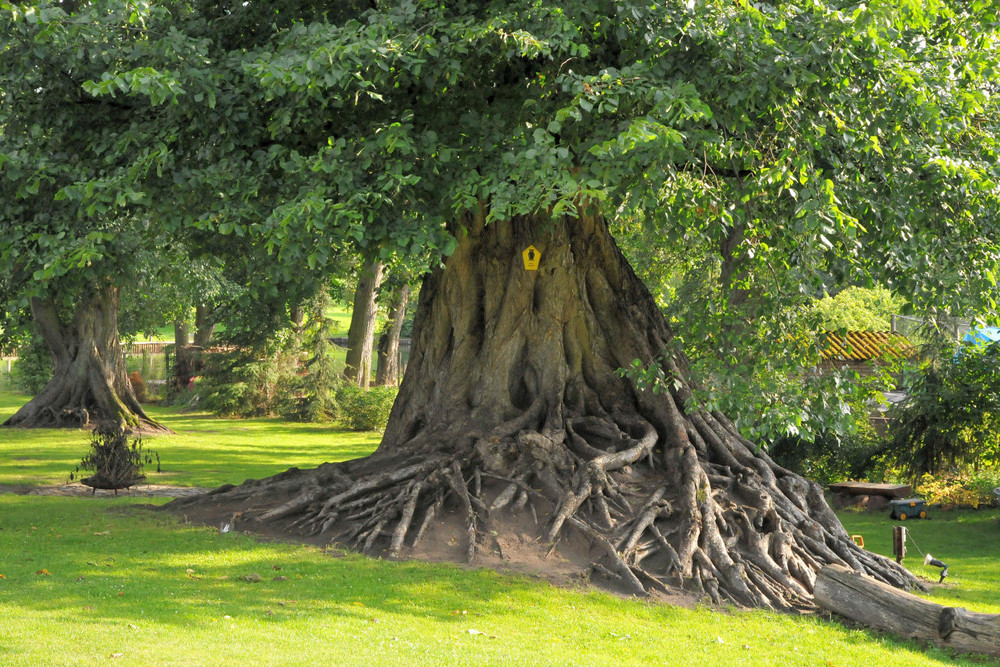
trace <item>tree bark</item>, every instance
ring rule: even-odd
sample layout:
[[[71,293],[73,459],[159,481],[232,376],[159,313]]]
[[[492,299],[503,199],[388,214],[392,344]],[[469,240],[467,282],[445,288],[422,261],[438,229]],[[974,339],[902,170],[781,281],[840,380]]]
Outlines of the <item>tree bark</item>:
[[[187,390],[194,375],[194,356],[190,347],[190,339],[188,325],[186,319],[176,319],[174,323],[174,334],[175,338],[174,347],[173,387],[174,393]]]
[[[893,561],[857,548],[826,503],[820,486],[776,465],[761,448],[743,438],[724,415],[690,410],[685,358],[665,354],[672,335],[657,305],[620,252],[601,217],[584,215],[574,219],[522,218],[486,226],[482,210],[456,225],[457,249],[423,284],[415,322],[411,357],[380,448],[370,457],[225,488],[200,500],[173,503],[182,512],[194,501],[228,521],[238,511],[244,528],[278,525],[302,534],[314,534],[376,555],[409,555],[447,519],[463,526],[457,538],[465,560],[475,561],[484,554],[504,553],[504,544],[538,544],[544,553],[587,554],[592,575],[638,595],[679,586],[715,602],[780,609],[811,608],[815,575],[824,564],[842,564],[896,586],[915,586],[916,579]],[[636,362],[660,365],[662,381],[655,390],[641,389],[618,372]],[[526,270],[521,254],[530,244],[542,253],[538,270]],[[522,536],[537,522],[535,543]]]
[[[117,331],[118,294],[116,289],[106,286],[77,305],[71,321],[64,323],[53,300],[34,298],[31,302],[32,314],[53,358],[53,377],[38,394],[2,425],[6,426],[29,427],[84,427],[109,423],[125,428],[159,431],[169,431],[147,416],[135,396],[126,372],[125,362]]]
[[[376,294],[383,278],[384,265],[380,260],[376,260],[361,273],[355,293],[351,323],[348,334],[348,349],[346,358],[345,377],[352,382],[364,388],[369,388],[371,377],[372,357],[374,349],[374,335],[377,313]]]
[[[815,597],[820,607],[872,627],[899,635],[927,640],[939,646],[952,648],[959,651],[1000,657],[1000,614],[985,614],[970,612],[964,608],[945,607],[898,590],[840,566],[830,565],[821,570],[816,582]]]
[[[212,307],[205,304],[196,305],[195,326],[193,344],[203,350],[210,346],[216,326]]]
[[[376,376],[375,384],[379,386],[394,385],[398,384],[400,372],[399,347],[401,332],[406,314],[406,310],[409,297],[409,284],[403,283],[398,289],[394,291],[387,322],[378,342]]]

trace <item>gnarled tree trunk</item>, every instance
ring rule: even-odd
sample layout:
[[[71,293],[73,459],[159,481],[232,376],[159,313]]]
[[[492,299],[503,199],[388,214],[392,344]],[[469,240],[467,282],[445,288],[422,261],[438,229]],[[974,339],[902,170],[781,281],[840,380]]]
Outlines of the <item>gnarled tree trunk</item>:
[[[351,322],[348,334],[348,348],[345,363],[345,378],[364,388],[368,388],[371,377],[372,357],[374,349],[374,335],[377,312],[376,296],[384,275],[384,265],[380,260],[376,260],[362,271],[355,292]]]
[[[54,364],[53,377],[38,394],[2,425],[7,426],[30,427],[84,427],[92,424],[113,423],[122,427],[149,430],[167,430],[148,417],[136,399],[126,372],[125,362],[117,331],[118,298],[117,289],[107,287],[97,291],[89,298],[78,304],[70,322],[64,323],[53,300],[33,299],[31,303],[33,317],[52,355]]]
[[[227,519],[239,511],[243,528],[270,523],[352,546],[372,554],[403,555],[418,552],[426,538],[445,544],[442,522],[459,519],[462,531],[450,540],[468,561],[506,555],[511,545],[565,555],[585,553],[591,572],[637,594],[680,586],[718,602],[783,609],[811,606],[816,572],[827,563],[843,564],[896,586],[914,586],[916,579],[896,563],[857,547],[827,505],[820,486],[778,466],[720,414],[685,409],[690,395],[683,358],[660,360],[667,376],[662,391],[640,390],[617,372],[637,360],[648,365],[662,356],[672,335],[652,298],[619,251],[600,216],[553,220],[524,218],[487,226],[479,214],[461,222],[457,251],[423,285],[414,330],[412,355],[381,446],[371,457],[224,488],[200,500],[175,503],[182,512],[193,501]],[[539,270],[526,270],[520,253],[531,244],[542,252]]]
[[[400,370],[399,347],[402,328],[404,322],[409,295],[409,284],[404,283],[393,291],[386,327],[379,338],[377,349],[377,360],[375,384],[379,386],[396,385],[399,380]]]

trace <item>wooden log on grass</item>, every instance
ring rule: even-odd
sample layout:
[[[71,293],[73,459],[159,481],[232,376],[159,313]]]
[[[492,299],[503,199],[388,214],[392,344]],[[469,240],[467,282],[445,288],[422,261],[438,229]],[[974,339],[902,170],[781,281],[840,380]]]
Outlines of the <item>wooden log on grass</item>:
[[[958,651],[1000,657],[1000,614],[985,614],[971,612],[963,608],[947,607],[925,600],[839,565],[827,565],[819,571],[815,584],[814,597],[817,606],[871,627],[906,637],[926,640],[938,646],[952,648]]]

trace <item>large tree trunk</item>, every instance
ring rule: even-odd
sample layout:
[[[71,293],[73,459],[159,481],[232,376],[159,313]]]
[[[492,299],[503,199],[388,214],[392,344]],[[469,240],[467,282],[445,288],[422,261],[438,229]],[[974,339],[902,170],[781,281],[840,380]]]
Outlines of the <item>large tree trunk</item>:
[[[393,291],[392,300],[385,329],[379,337],[377,352],[376,378],[375,384],[379,386],[396,385],[399,380],[400,370],[399,347],[402,328],[404,322],[409,295],[409,284],[405,283]]]
[[[379,259],[362,271],[355,291],[351,323],[349,328],[345,372],[346,378],[364,388],[368,388],[371,379],[372,357],[374,349],[374,334],[377,315],[377,292],[384,276],[384,265]]]
[[[811,606],[816,572],[827,563],[842,564],[896,586],[914,586],[916,579],[896,563],[857,547],[827,505],[820,486],[778,466],[760,448],[743,438],[724,415],[684,409],[690,396],[683,358],[663,357],[672,335],[649,293],[618,250],[601,217],[552,220],[524,218],[487,226],[478,214],[462,221],[457,250],[423,285],[414,330],[412,355],[380,448],[370,457],[222,489],[200,500],[203,510],[228,520],[239,511],[243,528],[272,524],[387,556],[417,554],[430,535],[440,549],[451,543],[467,560],[480,562],[529,548],[587,562],[589,572],[637,594],[681,587],[718,602],[783,609]],[[660,390],[640,390],[618,372],[636,361],[649,365],[660,358],[665,376]],[[531,244],[542,252],[537,271],[526,270],[520,253]],[[461,533],[443,532],[457,517]]]
[[[52,355],[54,364],[53,377],[37,395],[2,425],[7,426],[30,427],[83,427],[92,424],[112,423],[122,427],[146,430],[167,430],[149,418],[137,400],[127,375],[124,357],[117,331],[118,291],[110,287],[99,290],[77,306],[71,322],[67,324],[62,321],[55,303],[51,300],[33,299],[31,303],[33,317]]]

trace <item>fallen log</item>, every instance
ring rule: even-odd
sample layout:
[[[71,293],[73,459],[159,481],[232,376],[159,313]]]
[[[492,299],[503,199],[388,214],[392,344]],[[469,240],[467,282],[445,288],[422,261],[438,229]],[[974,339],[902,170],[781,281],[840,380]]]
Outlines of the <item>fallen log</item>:
[[[1000,657],[1000,614],[985,614],[971,612],[963,608],[947,607],[925,600],[839,565],[826,565],[817,575],[814,592],[814,601],[822,608],[871,627],[906,637],[926,640],[940,647],[948,647],[958,651]]]

